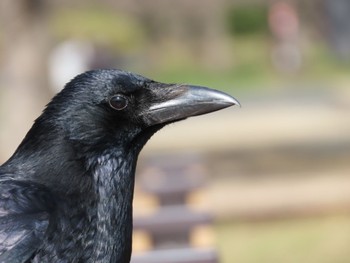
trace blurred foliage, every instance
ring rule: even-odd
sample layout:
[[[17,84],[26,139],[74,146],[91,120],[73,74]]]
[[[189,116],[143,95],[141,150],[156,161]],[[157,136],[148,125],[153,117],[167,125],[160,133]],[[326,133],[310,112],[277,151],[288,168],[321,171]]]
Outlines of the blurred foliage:
[[[253,67],[249,65],[241,65],[235,69],[220,71],[215,71],[196,68],[181,68],[173,69],[175,68],[150,73],[154,79],[165,82],[176,83],[180,80],[184,83],[188,83],[200,85],[204,85],[225,91],[231,93],[238,90],[261,88],[261,85],[265,85],[270,81],[268,75],[257,67]]]
[[[226,23],[230,33],[236,36],[242,36],[254,34],[268,33],[267,16],[267,5],[238,5],[233,7],[228,10],[226,19]]]
[[[269,44],[266,36],[252,36],[244,38],[237,38],[230,40],[229,45],[232,47],[233,51],[229,58],[232,64],[225,68],[215,67],[209,67],[199,61],[187,61],[186,58],[180,60],[181,55],[177,54],[178,50],[172,51],[172,56],[177,56],[176,63],[172,60],[168,59],[172,63],[168,64],[163,64],[163,66],[155,71],[145,72],[155,79],[166,82],[177,82],[180,80],[183,82],[201,85],[205,85],[232,93],[238,90],[252,90],[264,88],[274,85],[277,80],[274,70],[269,63]]]
[[[176,82],[181,81],[201,85],[205,85],[228,91],[260,89],[286,86],[288,82],[317,81],[322,80],[333,81],[332,76],[346,78],[349,65],[339,63],[330,52],[326,44],[322,41],[303,48],[303,65],[300,71],[291,74],[279,72],[271,65],[271,55],[272,41],[268,35],[267,16],[267,5],[238,4],[227,8],[225,20],[228,31],[225,36],[217,39],[212,43],[209,41],[205,43],[206,48],[215,53],[222,52],[213,44],[216,40],[228,48],[225,58],[228,62],[222,67],[206,57],[206,50],[199,46],[201,41],[195,41],[173,35],[169,31],[169,36],[154,41],[148,27],[140,17],[110,9],[105,6],[97,4],[93,5],[87,5],[80,9],[64,7],[54,10],[51,19],[52,32],[58,41],[72,38],[74,39],[91,41],[106,46],[117,54],[122,54],[127,63],[123,68],[126,70],[135,71],[161,81],[168,82]]]
[[[218,235],[217,237],[222,263],[241,262],[248,263],[292,263],[297,262],[320,263],[349,262],[350,254],[348,247],[350,243],[350,218],[345,216],[337,216],[333,217],[329,217],[279,221],[255,223],[242,223],[232,222],[219,224],[216,229]]]
[[[117,55],[122,55],[125,62],[122,69],[138,72],[151,78],[166,82],[184,82],[214,87],[233,93],[239,90],[253,90],[288,86],[291,83],[332,81],[336,78],[345,79],[350,65],[342,64],[334,58],[324,41],[319,41],[302,47],[303,57],[303,65],[299,71],[291,73],[280,72],[271,65],[271,54],[273,42],[268,33],[267,17],[268,5],[256,4],[230,4],[225,13],[224,22],[228,30],[212,42],[207,40],[201,47],[201,39],[188,39],[179,35],[169,32],[155,41],[150,33],[147,19],[101,5],[95,3],[78,8],[63,7],[54,9],[50,20],[53,34],[58,41],[69,39],[87,40],[107,47]],[[225,53],[223,66],[217,63],[209,58]],[[156,17],[152,17],[155,26],[163,26]],[[200,25],[196,24],[197,30],[201,30]],[[213,53],[208,56],[208,50]],[[228,47],[222,51],[221,47]]]
[[[98,7],[87,7],[78,9],[70,8],[55,10],[51,22],[53,29],[58,39],[76,39],[93,41],[97,43],[106,44],[111,47],[125,53],[132,51],[141,47],[146,40],[145,33],[142,27],[137,20],[130,16],[122,14],[104,7],[96,6]]]

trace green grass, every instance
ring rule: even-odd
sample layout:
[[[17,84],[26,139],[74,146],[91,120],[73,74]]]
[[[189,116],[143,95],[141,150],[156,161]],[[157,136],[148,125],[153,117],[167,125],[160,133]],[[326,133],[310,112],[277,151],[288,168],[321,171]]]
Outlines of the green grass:
[[[265,38],[261,37],[250,37],[242,39],[235,39],[231,44],[234,50],[233,54],[228,54],[232,63],[230,67],[215,69],[215,67],[209,67],[194,59],[188,61],[181,59],[181,54],[174,55],[179,61],[172,59],[166,64],[156,70],[149,73],[155,79],[166,82],[177,82],[180,80],[184,83],[188,83],[208,86],[229,92],[239,90],[264,88],[271,85],[274,80],[274,73],[272,68],[268,65],[269,61],[269,56],[267,50],[267,43]],[[172,53],[180,52],[176,48]]]
[[[221,263],[290,263],[341,263],[350,262],[350,217],[342,216],[331,217],[297,220],[290,220],[273,222],[257,223],[224,223],[218,224],[216,228],[218,245],[221,258]]]
[[[242,68],[238,70],[222,72],[211,72],[204,70],[204,71],[191,69],[187,70],[175,70],[164,72],[158,72],[157,74],[153,74],[155,79],[166,82],[172,82],[177,83],[180,79],[183,83],[187,83],[207,86],[229,92],[231,91],[240,90],[248,88],[251,89],[258,85],[263,77],[258,74],[252,73],[255,69],[246,68]]]
[[[333,87],[337,85],[339,81],[343,81],[349,82],[348,74],[350,65],[336,60],[324,46],[320,45],[313,48],[304,58],[304,63],[299,72],[291,73],[282,73],[273,68],[269,56],[270,51],[267,42],[264,38],[248,38],[235,40],[234,47],[236,51],[233,57],[235,61],[235,65],[230,68],[223,70],[218,70],[208,69],[194,63],[181,63],[186,66],[168,65],[145,74],[155,79],[166,82],[172,82],[176,83],[180,80],[184,83],[188,83],[207,86],[222,90],[233,94],[237,91],[251,91],[294,86],[299,86],[304,87],[308,85],[313,86],[321,84],[325,86]]]

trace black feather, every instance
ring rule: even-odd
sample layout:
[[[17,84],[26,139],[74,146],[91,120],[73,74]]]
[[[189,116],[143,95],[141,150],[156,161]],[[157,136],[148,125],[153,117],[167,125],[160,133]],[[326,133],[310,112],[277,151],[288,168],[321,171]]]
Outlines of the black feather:
[[[125,263],[130,261],[132,232],[132,204],[137,156],[144,145],[153,134],[168,123],[232,105],[232,101],[223,104],[223,94],[198,87],[180,87],[158,83],[138,75],[117,70],[95,70],[77,76],[52,100],[30,130],[11,158],[0,167],[0,262],[114,262]],[[109,100],[118,93],[127,99],[127,108],[119,110],[110,106]],[[214,103],[214,94],[219,94],[219,103]],[[169,108],[162,106],[166,101],[171,101]],[[198,102],[198,93],[202,94],[203,100]],[[205,109],[200,111],[196,104]]]

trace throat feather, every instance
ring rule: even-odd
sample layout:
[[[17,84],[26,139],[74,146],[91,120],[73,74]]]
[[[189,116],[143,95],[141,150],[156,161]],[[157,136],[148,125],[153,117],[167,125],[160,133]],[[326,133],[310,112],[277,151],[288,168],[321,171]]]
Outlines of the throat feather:
[[[130,258],[132,237],[132,206],[135,175],[135,161],[131,158],[110,156],[110,154],[97,159],[93,171],[93,177],[97,199],[96,232],[96,238],[99,242],[95,242],[94,252],[93,253],[95,262],[110,262],[117,260],[116,262],[124,262],[125,257]]]

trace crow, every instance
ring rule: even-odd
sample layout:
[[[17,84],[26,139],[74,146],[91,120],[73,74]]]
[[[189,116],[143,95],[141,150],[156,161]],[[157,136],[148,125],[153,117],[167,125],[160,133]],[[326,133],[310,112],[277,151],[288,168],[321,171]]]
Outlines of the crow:
[[[20,263],[25,262],[95,262],[107,263],[112,262],[124,263],[130,262],[132,237],[132,205],[136,163],[139,152],[153,134],[169,123],[239,104],[234,98],[224,93],[203,87],[186,85],[163,84],[132,73],[114,69],[100,69],[86,72],[76,77],[66,85],[64,89],[54,97],[37,119],[13,155],[0,168],[0,262]]]

